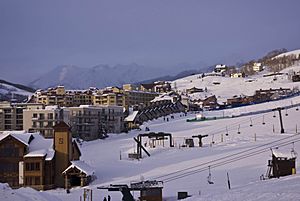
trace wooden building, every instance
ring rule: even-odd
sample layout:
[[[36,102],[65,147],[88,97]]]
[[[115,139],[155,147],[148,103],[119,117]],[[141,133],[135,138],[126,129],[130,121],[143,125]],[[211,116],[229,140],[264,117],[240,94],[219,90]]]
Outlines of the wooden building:
[[[282,176],[293,175],[291,174],[296,174],[296,157],[294,153],[293,152],[286,154],[287,153],[282,153],[273,150],[272,153],[272,160],[269,160],[268,162],[268,166],[267,177],[270,178],[278,178]]]
[[[62,173],[72,165],[72,161],[78,161],[81,154],[76,142],[72,140],[69,126],[63,122],[59,122],[54,128],[54,139],[46,139],[38,133],[12,132],[5,132],[0,135],[0,183],[8,183],[12,188],[16,188],[26,186],[34,188],[38,190],[43,190],[52,189],[56,187],[65,187],[65,181]]]
[[[82,161],[76,160],[78,161],[71,161],[71,164],[63,173],[65,180],[65,188],[68,189],[72,187],[79,186],[83,187],[84,186],[88,185],[93,179],[94,181],[94,171],[92,168]]]

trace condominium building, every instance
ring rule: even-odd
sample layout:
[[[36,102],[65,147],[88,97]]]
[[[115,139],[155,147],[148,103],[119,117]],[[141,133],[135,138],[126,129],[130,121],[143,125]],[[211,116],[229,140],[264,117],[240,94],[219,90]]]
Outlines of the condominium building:
[[[42,108],[43,106],[42,104],[28,103],[15,103],[5,102],[1,102],[0,105],[0,131],[9,130],[23,130],[23,110],[29,108]]]
[[[83,105],[87,105],[92,104],[92,89],[84,90],[65,90],[64,86],[58,86],[54,88],[50,88],[47,90],[39,90],[34,94],[34,98],[33,101],[37,103],[41,103],[45,105],[57,105],[61,107],[67,107]]]
[[[93,96],[93,105],[108,105],[123,106],[124,104],[124,94],[120,93],[114,93],[110,92],[112,93],[96,94],[96,92]]]
[[[153,92],[135,91],[124,90],[124,104],[123,106],[127,109],[131,106],[137,105],[139,104],[143,104],[147,105],[151,103],[149,102],[154,99],[154,98],[160,94]]]
[[[69,124],[70,123],[69,116],[69,111],[61,108],[57,106],[47,106],[44,108],[29,108],[24,110],[23,113],[23,129],[27,131],[28,132],[39,132],[46,138],[53,138],[53,132],[54,134],[53,126],[55,126],[58,122],[63,121]]]
[[[106,133],[120,133],[123,129],[123,118],[124,120],[123,113],[123,107],[119,106],[98,106],[86,105],[82,105],[79,107],[71,107],[67,109],[70,111],[70,122],[72,130],[73,137],[77,137],[81,138],[85,140],[93,140],[99,138],[105,137]]]
[[[77,137],[81,138],[85,140],[92,140],[104,137],[108,133],[120,133],[123,129],[123,107],[119,106],[102,106],[82,105],[78,107],[61,108],[57,106],[47,106],[41,109],[28,109],[24,110],[24,119],[23,117],[24,130],[28,132],[39,132],[46,138],[53,138],[53,132],[54,134],[53,126],[62,121],[66,122],[67,124],[71,126],[71,130],[73,137]]]

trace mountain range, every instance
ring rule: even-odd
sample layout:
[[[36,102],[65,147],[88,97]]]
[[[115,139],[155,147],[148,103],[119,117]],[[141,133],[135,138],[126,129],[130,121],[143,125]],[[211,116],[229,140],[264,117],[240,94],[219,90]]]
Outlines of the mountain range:
[[[38,89],[38,88],[45,89],[49,87],[53,87],[59,85],[64,85],[68,89],[85,89],[89,87],[94,87],[101,88],[109,86],[121,86],[127,83],[140,83],[146,80],[156,80],[159,78],[170,79],[177,74],[182,72],[182,71],[191,73],[194,72],[198,72],[198,70],[189,71],[189,69],[196,69],[192,66],[184,65],[183,67],[177,66],[170,68],[147,68],[144,66],[136,64],[130,64],[128,65],[117,65],[113,66],[105,65],[99,65],[89,68],[84,68],[72,65],[65,65],[59,66],[48,72],[43,75],[37,79],[29,83],[28,85],[33,88]],[[163,75],[169,75],[167,76],[161,76]],[[186,76],[186,73],[183,74]],[[178,77],[173,78],[177,79]]]

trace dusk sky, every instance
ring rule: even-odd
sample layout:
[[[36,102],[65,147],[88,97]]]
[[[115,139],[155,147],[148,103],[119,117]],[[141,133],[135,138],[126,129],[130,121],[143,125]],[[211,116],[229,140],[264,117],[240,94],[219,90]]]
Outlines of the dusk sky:
[[[274,49],[283,48],[291,50],[300,48],[300,0],[294,0],[182,0],[100,0],[96,1],[84,0],[51,0],[47,1],[35,0],[0,0],[0,78],[19,83],[25,83],[31,81],[41,74],[45,73],[59,65],[71,64],[83,67],[90,67],[100,64],[107,64],[111,65],[136,63],[149,67],[168,67],[182,63],[187,63],[201,67],[219,63],[228,63],[233,64],[240,61],[246,61],[257,58]]]

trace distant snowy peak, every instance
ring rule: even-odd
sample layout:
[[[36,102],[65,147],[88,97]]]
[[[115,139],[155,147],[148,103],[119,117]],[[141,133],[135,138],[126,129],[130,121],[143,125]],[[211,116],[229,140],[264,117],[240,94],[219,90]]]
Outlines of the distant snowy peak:
[[[99,65],[89,68],[83,68],[72,65],[59,66],[55,68],[51,71],[45,74],[33,82],[29,83],[29,86],[36,88],[41,88],[43,89],[59,85],[63,85],[67,88],[72,89],[82,89],[87,88],[91,86],[102,88],[108,86],[113,86],[115,85],[120,86],[127,83],[133,83],[148,79],[154,78],[164,73],[161,69],[149,68],[133,63],[128,65],[117,65],[113,66],[105,65]]]

